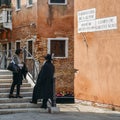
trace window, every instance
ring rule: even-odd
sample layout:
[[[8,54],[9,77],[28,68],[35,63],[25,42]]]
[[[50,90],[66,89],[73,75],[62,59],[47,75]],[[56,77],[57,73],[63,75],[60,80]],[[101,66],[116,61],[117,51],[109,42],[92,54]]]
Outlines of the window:
[[[47,2],[51,5],[66,5],[67,4],[67,0],[50,0]]]
[[[28,0],[29,5],[32,5],[33,1],[32,0]]]
[[[53,56],[58,58],[59,56],[61,58],[62,57],[63,58],[68,57],[68,38],[48,38],[48,53],[53,54],[55,55]]]
[[[20,49],[20,41],[17,41],[16,44],[15,48],[18,49]]]
[[[32,40],[28,40],[27,49],[27,57],[32,57],[33,53],[33,41]]]
[[[19,10],[20,10],[21,6],[21,0],[16,0],[16,9]]]
[[[11,57],[12,55],[11,47],[11,43],[8,43],[8,57]]]
[[[10,23],[12,20],[12,11],[7,11],[7,23]]]
[[[4,6],[7,5],[5,6],[10,6],[11,2],[11,0],[0,0],[0,6]]]
[[[27,7],[31,7],[33,3],[33,0],[27,0]]]

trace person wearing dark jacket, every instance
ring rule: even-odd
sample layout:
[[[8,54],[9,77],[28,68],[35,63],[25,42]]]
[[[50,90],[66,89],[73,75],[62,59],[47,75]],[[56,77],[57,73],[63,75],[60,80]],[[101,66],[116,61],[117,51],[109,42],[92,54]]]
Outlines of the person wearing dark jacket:
[[[53,83],[55,68],[51,60],[52,60],[52,58],[50,54],[48,54],[45,56],[45,60],[46,60],[42,67],[40,71],[35,85],[33,90],[32,101],[29,102],[36,104],[37,104],[37,100],[39,99],[43,99],[42,105],[41,108],[45,108],[46,110],[47,106],[47,102],[49,98],[50,99],[52,100],[53,96]]]
[[[17,67],[18,67],[18,71],[17,72],[13,72],[13,80],[10,90],[9,98],[22,98],[22,96],[20,96],[20,87],[22,84],[23,76],[25,79],[25,74],[27,74],[27,71],[25,63],[23,63],[22,58],[22,49],[18,49],[15,51],[15,55],[13,56],[13,60]],[[16,85],[16,96],[13,95],[14,89]]]

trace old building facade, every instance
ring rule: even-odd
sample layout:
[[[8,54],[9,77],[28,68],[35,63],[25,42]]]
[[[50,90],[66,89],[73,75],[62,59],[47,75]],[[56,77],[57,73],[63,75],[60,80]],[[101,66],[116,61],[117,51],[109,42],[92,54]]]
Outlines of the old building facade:
[[[120,79],[120,51],[119,53],[120,47],[120,30],[119,25],[120,27],[120,16],[119,12],[120,10],[120,6],[119,8],[120,1],[116,0],[79,0],[75,0],[74,6],[75,10],[74,12],[75,28],[75,38],[74,49],[75,53],[74,62],[74,66],[77,71],[75,74],[75,97],[79,99],[84,100],[95,102],[112,105],[115,106],[120,106],[120,88],[119,86],[120,82],[119,77]],[[88,21],[89,22],[91,26],[88,26],[87,27],[88,24],[85,24],[86,19],[95,21],[96,25],[97,26],[93,26],[93,28],[89,29],[89,27],[91,27],[92,22]],[[90,15],[89,17],[91,8],[93,10],[92,17]],[[80,26],[81,24],[81,29],[77,30]],[[82,20],[82,18],[84,21],[84,25]],[[89,10],[87,11],[84,10]]]
[[[50,4],[48,0],[39,0],[38,3],[38,20],[37,22],[38,26],[37,31],[39,36],[36,42],[38,57],[43,58],[43,57],[45,54],[46,53],[54,53],[55,55],[54,63],[56,68],[56,75],[57,91],[60,92],[69,92],[73,93],[74,79],[74,66],[73,62],[74,52],[74,45],[73,47],[74,39],[74,8],[74,1],[68,0],[62,0],[67,3],[62,5],[58,4]]]
[[[6,43],[6,41],[9,41],[11,37],[11,31],[12,27],[11,20],[11,16],[12,10],[10,4],[10,0],[6,0],[7,2],[6,4],[4,1],[0,1],[0,42],[3,42],[4,46],[6,47],[4,43]],[[3,16],[5,17],[2,17]]]
[[[15,50],[16,48],[20,48],[25,47],[30,54],[34,56],[36,60],[37,60],[42,64],[44,60],[44,56],[48,53],[54,54],[54,62],[56,70],[55,74],[56,80],[56,93],[60,93],[59,95],[63,94],[68,93],[74,94],[77,99],[116,106],[120,106],[120,93],[119,82],[120,74],[119,76],[120,65],[119,50],[120,48],[119,43],[120,36],[119,29],[120,23],[119,21],[120,17],[119,12],[120,10],[119,5],[119,1],[115,0],[91,0],[59,0],[12,0],[12,1],[11,4],[7,4],[6,1],[9,3],[11,0],[1,0],[0,6],[1,6],[0,10],[1,16],[5,14],[7,10],[7,19],[1,19],[4,21],[0,21],[0,50],[6,50],[8,51],[6,55],[9,59],[9,50]],[[27,53],[27,60],[29,61],[33,58]]]
[[[35,59],[39,61],[41,65],[43,64],[44,60],[44,56],[48,53],[53,54],[54,56],[54,62],[53,60],[56,69],[55,73],[56,81],[56,94],[59,93],[63,94],[63,95],[69,92],[73,95],[74,91],[74,66],[73,62],[74,52],[74,45],[73,47],[74,39],[74,8],[74,1],[68,0],[61,0],[63,1],[55,0],[12,0],[11,2],[12,14],[12,26],[11,35],[10,39],[6,41],[6,50],[10,49],[14,51],[16,48],[20,48],[25,47],[29,53],[35,57]],[[27,60],[30,61],[31,57],[28,53],[27,56]],[[3,44],[3,42],[1,42],[1,47]],[[9,47],[9,42],[11,45],[11,47]],[[30,67],[31,65],[27,66]]]

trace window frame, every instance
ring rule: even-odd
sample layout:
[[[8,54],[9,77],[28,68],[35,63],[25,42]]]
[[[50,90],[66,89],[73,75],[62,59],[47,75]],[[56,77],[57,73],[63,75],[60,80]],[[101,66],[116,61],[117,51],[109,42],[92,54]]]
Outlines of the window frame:
[[[7,55],[9,58],[12,57],[12,43],[10,42],[9,41],[7,47],[8,45],[8,55]]]
[[[16,0],[16,11],[22,10],[21,9],[21,0],[17,1],[19,0]],[[19,1],[19,5],[18,3]]]
[[[67,0],[65,0],[65,3],[51,3],[51,0],[48,0],[48,4],[51,5],[67,5]]]
[[[29,51],[28,52],[29,47],[30,46],[28,46],[30,41],[32,41],[32,53],[31,56],[32,54],[31,58],[30,55],[29,57],[27,52],[26,56],[27,59],[32,59],[33,54],[34,52],[33,53],[34,47],[34,43],[33,45],[34,41],[33,39],[28,39],[27,42],[27,48],[26,46],[28,53]]]
[[[17,43],[20,43],[20,48],[21,46],[21,40],[16,40],[15,45],[15,51],[17,48]]]
[[[31,5],[29,0],[25,1],[27,2],[26,5],[27,9],[28,8],[33,6],[33,0],[32,1]]]
[[[11,23],[12,21],[12,12],[13,11],[9,10],[7,12],[7,23]]]
[[[65,56],[63,57],[53,57],[56,58],[68,58],[68,40],[70,39],[66,38],[61,37],[57,38],[48,38],[48,42],[47,46],[48,50],[47,49],[48,54],[53,54],[55,53],[51,53],[50,49],[51,51],[51,41],[54,40],[59,40],[63,41],[64,39],[65,43]]]

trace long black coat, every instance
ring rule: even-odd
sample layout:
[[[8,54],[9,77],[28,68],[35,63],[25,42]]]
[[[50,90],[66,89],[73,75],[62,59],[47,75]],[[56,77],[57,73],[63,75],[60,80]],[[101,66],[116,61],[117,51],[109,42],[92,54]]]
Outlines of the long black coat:
[[[44,65],[42,67],[40,71],[37,79],[36,84],[34,88],[33,95],[35,98],[32,99],[45,99],[53,97],[53,83],[55,68],[53,64],[52,65],[51,61],[46,61]]]

